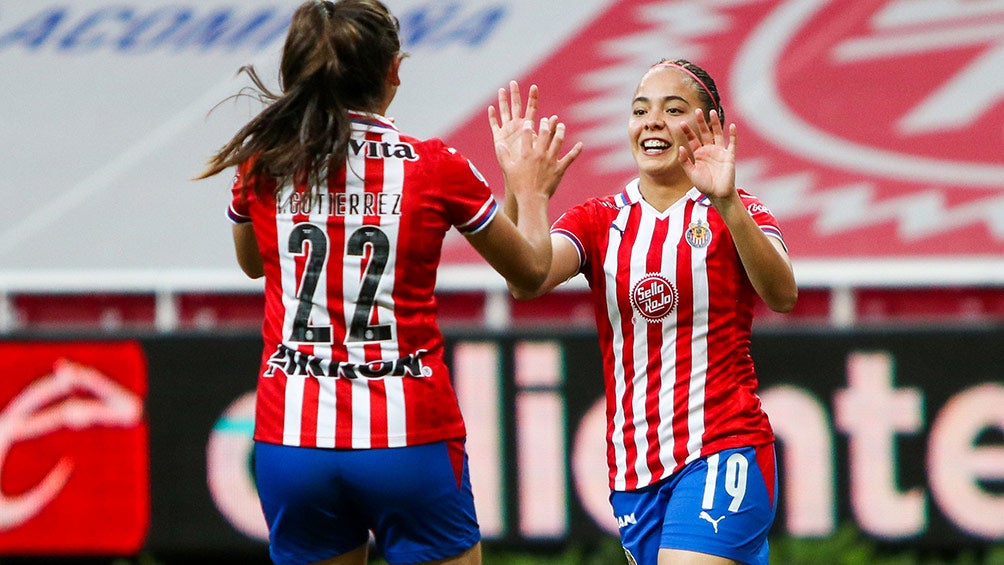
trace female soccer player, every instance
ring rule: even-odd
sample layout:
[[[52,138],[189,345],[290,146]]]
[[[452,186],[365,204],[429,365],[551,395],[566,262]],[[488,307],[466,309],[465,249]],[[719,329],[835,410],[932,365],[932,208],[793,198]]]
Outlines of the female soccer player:
[[[518,223],[499,213],[486,182],[470,162],[439,140],[421,140],[403,134],[385,114],[397,91],[402,56],[397,19],[377,0],[309,1],[299,6],[292,19],[281,60],[279,94],[268,91],[252,68],[244,68],[268,105],[212,157],[202,179],[236,165],[230,210],[238,265],[251,277],[265,277],[264,349],[257,387],[254,454],[256,483],[268,526],[271,558],[278,564],[365,564],[372,531],[377,547],[389,563],[480,564],[480,542],[464,446],[465,429],[443,357],[443,339],[436,323],[435,281],[444,235],[455,226],[514,288],[535,289],[547,274],[551,256],[547,204],[563,173],[579,152],[579,145],[560,157],[565,128],[553,120],[516,125],[521,144],[499,149],[508,191],[524,212]]]
[[[752,313],[757,294],[775,311],[788,312],[794,307],[798,292],[777,221],[759,200],[735,186],[736,125],[723,130],[724,115],[715,83],[703,69],[686,60],[664,60],[647,70],[636,89],[628,122],[628,138],[639,176],[616,195],[592,199],[565,212],[551,228],[553,257],[545,283],[530,291],[510,284],[513,295],[521,300],[540,296],[581,271],[590,285],[603,357],[606,396],[608,459],[612,506],[630,564],[768,564],[767,533],[774,519],[777,487],[772,429],[756,395],[757,381],[750,353]],[[511,107],[500,89],[500,109],[488,112],[497,146],[518,147],[522,109],[518,89],[510,93]],[[522,204],[507,195],[506,213],[515,219],[523,215]],[[537,111],[537,93],[531,90],[524,116],[533,119]]]

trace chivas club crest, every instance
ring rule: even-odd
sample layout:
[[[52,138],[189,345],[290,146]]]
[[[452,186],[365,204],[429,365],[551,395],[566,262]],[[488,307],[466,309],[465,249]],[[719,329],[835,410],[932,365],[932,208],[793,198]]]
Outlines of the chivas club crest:
[[[688,243],[695,248],[705,248],[710,244],[712,237],[712,233],[709,224],[702,219],[698,219],[689,224],[688,228],[685,233],[685,237]]]

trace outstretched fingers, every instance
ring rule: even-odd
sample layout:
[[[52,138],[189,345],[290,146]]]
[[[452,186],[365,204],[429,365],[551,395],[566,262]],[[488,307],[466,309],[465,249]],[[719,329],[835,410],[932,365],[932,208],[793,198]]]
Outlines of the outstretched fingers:
[[[670,127],[670,133],[674,141],[678,148],[678,152],[681,162],[685,164],[693,163],[695,156],[695,152],[703,145],[698,135],[688,123],[682,122],[678,127]]]
[[[730,153],[734,162],[737,151],[737,127],[735,123],[729,123],[729,142],[728,149]]]
[[[513,144],[520,144],[523,137],[521,132],[525,121],[535,121],[539,102],[539,91],[536,85],[532,85],[528,92],[525,109],[518,81],[512,80],[507,88],[499,88],[497,94],[498,107],[488,106],[488,120],[490,125],[495,146],[496,158],[512,158],[514,152],[520,150]],[[500,143],[507,145],[507,149],[504,153],[500,147]]]
[[[554,192],[568,168],[576,159],[582,151],[583,144],[578,142],[562,156],[562,154],[566,133],[566,127],[564,123],[558,122],[557,117],[553,116],[549,119],[541,122],[542,129],[538,134],[537,140],[546,151],[544,156],[547,170],[546,175],[549,195]]]
[[[583,142],[578,142],[567,152],[557,160],[557,169],[559,176],[563,176],[565,172],[581,153],[583,146]],[[563,124],[561,134],[563,143],[564,137],[564,127]],[[560,145],[556,152],[556,153],[560,153]]]
[[[728,145],[724,145],[726,140],[725,139],[721,118],[716,110],[710,110],[708,121],[710,122],[710,127],[714,143],[717,145],[722,145],[728,147]]]
[[[702,145],[707,144],[715,143],[716,139],[705,115],[702,109],[698,108],[695,112],[695,116],[697,124],[697,134]]]
[[[526,111],[523,117],[528,120],[535,121],[537,114],[539,102],[539,90],[536,84],[532,84],[528,90]],[[519,87],[517,81],[511,81],[510,86],[510,90],[515,89],[515,94],[518,101],[519,99]]]
[[[509,82],[509,88],[498,88],[498,101],[499,113],[501,118],[500,125],[515,120],[529,119],[535,121],[539,102],[539,90],[536,84],[530,86],[528,93],[525,114],[523,108],[522,95],[517,81],[513,80]]]
[[[493,135],[501,129],[501,123],[500,123],[498,110],[493,105],[489,105],[487,109],[489,122]]]

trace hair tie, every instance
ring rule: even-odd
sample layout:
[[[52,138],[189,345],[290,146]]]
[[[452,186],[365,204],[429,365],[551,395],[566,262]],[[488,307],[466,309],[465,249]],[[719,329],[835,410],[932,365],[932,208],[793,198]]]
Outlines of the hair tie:
[[[703,89],[714,106],[713,109],[719,114],[721,114],[720,104],[710,90],[703,80],[700,79],[694,72],[679,64],[667,61],[665,62],[658,63],[651,68],[660,67],[669,67],[678,69],[684,72],[697,82]]]
[[[326,18],[330,18],[332,14],[331,8],[328,2],[324,0],[315,0],[315,4],[321,12],[322,16]]]

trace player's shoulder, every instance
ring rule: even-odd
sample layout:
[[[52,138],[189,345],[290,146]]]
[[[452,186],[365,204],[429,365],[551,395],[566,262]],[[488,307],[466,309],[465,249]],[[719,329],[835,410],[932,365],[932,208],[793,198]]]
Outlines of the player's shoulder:
[[[440,138],[421,138],[410,136],[405,134],[401,134],[400,138],[402,142],[412,145],[422,156],[446,156],[455,155],[456,151],[454,150]]]
[[[473,179],[487,186],[488,182],[486,178],[474,164],[458,150],[437,137],[417,141],[422,145],[418,148],[419,158],[426,160],[426,165],[434,168],[447,177],[456,179],[460,182],[469,182]]]
[[[589,198],[576,207],[594,214],[617,214],[621,208],[628,204],[622,199],[620,193],[602,196],[597,196]]]
[[[585,227],[593,225],[609,225],[612,216],[616,216],[620,207],[616,199],[616,195],[590,197],[578,205],[568,208],[556,221],[554,227],[561,228],[570,228],[574,226]]]
[[[737,191],[744,205],[749,213],[754,214],[763,213],[772,214],[769,208],[756,196],[746,190],[741,188],[737,188]]]

